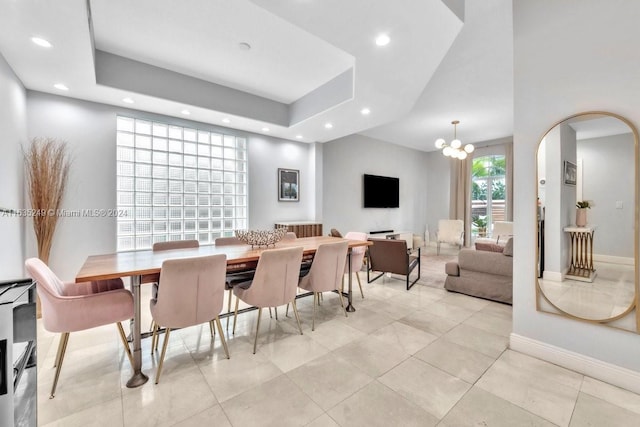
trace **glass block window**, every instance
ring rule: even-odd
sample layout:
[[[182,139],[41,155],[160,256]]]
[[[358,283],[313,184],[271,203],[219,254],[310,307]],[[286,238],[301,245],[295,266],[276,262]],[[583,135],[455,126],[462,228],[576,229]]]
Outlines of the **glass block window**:
[[[247,154],[245,138],[147,120],[117,116],[117,209],[125,214],[119,216],[117,221],[117,251],[150,249],[155,242],[174,240],[197,239],[202,244],[211,244],[217,237],[233,235],[235,229],[247,228],[248,203],[247,194]]]

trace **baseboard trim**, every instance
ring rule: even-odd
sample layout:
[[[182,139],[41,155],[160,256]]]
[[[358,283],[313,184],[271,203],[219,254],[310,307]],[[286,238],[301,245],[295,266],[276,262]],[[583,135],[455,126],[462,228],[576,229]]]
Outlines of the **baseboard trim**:
[[[615,264],[628,265],[635,265],[634,257],[622,257],[614,256],[599,254],[593,254],[593,260],[597,262],[602,262]]]
[[[545,270],[543,273],[543,279],[546,280],[557,282],[562,282],[564,279],[564,274],[562,273]]]
[[[549,344],[512,333],[510,336],[510,347],[511,349],[543,360],[625,389],[640,394],[640,372],[635,371],[564,349]]]

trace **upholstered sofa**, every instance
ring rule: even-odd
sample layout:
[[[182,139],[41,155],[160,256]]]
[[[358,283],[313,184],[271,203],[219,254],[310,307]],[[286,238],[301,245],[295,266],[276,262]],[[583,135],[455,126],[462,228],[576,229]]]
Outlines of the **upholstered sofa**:
[[[513,272],[512,239],[510,239],[502,252],[495,252],[487,250],[478,250],[466,248],[459,251],[458,262],[450,262],[445,265],[447,276],[444,286],[447,290],[505,303],[512,304]]]

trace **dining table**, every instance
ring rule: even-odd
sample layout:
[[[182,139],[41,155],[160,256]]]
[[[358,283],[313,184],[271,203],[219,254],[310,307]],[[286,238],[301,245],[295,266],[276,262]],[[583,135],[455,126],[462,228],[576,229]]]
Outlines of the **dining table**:
[[[227,261],[227,270],[231,272],[255,266],[264,250],[292,247],[303,247],[303,258],[313,257],[319,246],[323,244],[348,240],[347,271],[351,271],[351,252],[353,248],[370,246],[372,242],[359,240],[351,240],[328,236],[317,236],[280,241],[268,247],[259,247],[246,244],[218,246],[212,245],[203,245],[198,248],[179,249],[162,251],[142,250],[117,252],[108,254],[88,256],[77,275],[75,279],[76,283],[99,280],[129,277],[134,303],[134,316],[131,323],[131,334],[133,361],[133,373],[126,385],[130,388],[138,387],[147,382],[148,378],[142,370],[141,341],[141,285],[157,281],[164,261],[170,259],[196,257],[220,254],[226,255]],[[350,312],[355,312],[352,301],[352,279],[349,273],[347,298],[348,302],[346,310]]]

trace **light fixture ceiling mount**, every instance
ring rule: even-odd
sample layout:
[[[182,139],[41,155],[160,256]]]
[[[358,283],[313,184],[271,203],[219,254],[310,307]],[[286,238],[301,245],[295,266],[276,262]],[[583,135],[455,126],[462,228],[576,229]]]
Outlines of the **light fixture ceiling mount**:
[[[442,154],[449,157],[456,158],[461,160],[465,159],[468,155],[474,151],[475,147],[471,144],[467,144],[462,148],[462,143],[457,137],[457,126],[460,122],[459,120],[455,120],[450,123],[454,126],[454,138],[448,145],[443,138],[440,138],[435,141],[435,145],[437,149],[442,149]]]

